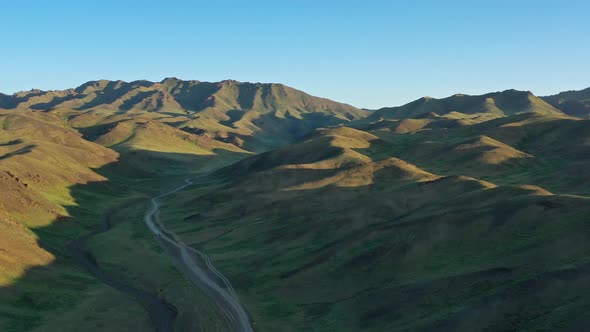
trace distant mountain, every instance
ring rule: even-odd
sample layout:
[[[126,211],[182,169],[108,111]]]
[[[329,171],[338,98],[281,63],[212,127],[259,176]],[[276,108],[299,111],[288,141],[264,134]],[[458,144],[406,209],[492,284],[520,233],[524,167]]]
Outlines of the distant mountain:
[[[558,94],[550,96],[540,97],[548,103],[564,112],[569,115],[579,117],[586,117],[590,116],[590,88],[578,91],[570,91],[562,92]]]
[[[229,80],[218,82],[185,81],[174,78],[167,78],[160,82],[152,82],[143,80],[131,82],[101,80],[88,82],[74,89],[55,91],[34,90],[7,95],[0,95],[0,108],[9,109],[27,109],[53,112],[66,113],[68,119],[80,126],[86,127],[138,116],[162,119],[166,117],[169,123],[174,123],[175,127],[198,134],[206,134],[214,138],[239,145],[246,145],[249,149],[258,150],[287,143],[295,138],[300,137],[319,127],[338,124],[365,117],[369,112],[349,105],[313,96],[281,84],[245,83]],[[79,121],[78,116],[83,116],[84,121]]]
[[[532,113],[548,115],[562,115],[562,112],[531,93],[527,91],[507,90],[506,91],[474,96],[461,94],[457,94],[446,98],[440,99],[425,97],[399,107],[383,108],[376,111],[368,117],[368,120],[391,119],[401,119],[420,118],[453,114],[455,118],[468,115],[484,115],[498,117],[509,116],[522,113]]]
[[[0,108],[3,109],[8,109],[13,108],[17,105],[15,105],[15,100],[14,96],[11,96],[0,93]]]

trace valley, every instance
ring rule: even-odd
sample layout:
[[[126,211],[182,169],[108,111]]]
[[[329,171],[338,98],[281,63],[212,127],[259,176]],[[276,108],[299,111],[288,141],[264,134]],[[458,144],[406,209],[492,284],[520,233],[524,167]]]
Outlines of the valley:
[[[456,95],[441,99],[426,97],[401,106],[370,111],[310,95],[281,84],[184,81],[172,77],[159,82],[92,81],[72,89],[60,91],[33,90],[0,97],[0,330],[10,332],[79,330],[234,331],[529,331],[578,330],[588,325],[590,249],[587,239],[590,234],[590,115],[586,90],[539,98],[528,91],[507,90],[478,96]]]

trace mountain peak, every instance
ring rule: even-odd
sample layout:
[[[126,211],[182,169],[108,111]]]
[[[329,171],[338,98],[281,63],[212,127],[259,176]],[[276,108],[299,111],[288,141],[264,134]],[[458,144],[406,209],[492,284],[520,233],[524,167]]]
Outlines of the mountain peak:
[[[181,81],[182,80],[176,77],[168,77],[164,78],[164,79],[160,81],[160,83],[175,82]]]

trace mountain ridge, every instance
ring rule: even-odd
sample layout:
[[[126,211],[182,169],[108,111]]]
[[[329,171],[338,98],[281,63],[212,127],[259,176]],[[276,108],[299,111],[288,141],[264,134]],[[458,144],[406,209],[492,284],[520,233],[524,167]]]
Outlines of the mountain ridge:
[[[228,79],[217,81],[184,80],[174,77],[167,77],[159,81],[142,80],[144,79],[130,81],[101,79],[88,81],[74,88],[44,90],[35,88],[28,90],[18,91],[11,94],[0,93],[0,108],[7,109],[23,108],[26,106],[33,106],[34,109],[47,111],[60,104],[57,99],[54,106],[48,107],[48,105],[30,103],[26,103],[28,99],[50,95],[57,97],[63,97],[69,100],[77,98],[71,96],[100,92],[103,93],[116,91],[121,89],[162,88],[162,90],[174,95],[184,88],[191,88],[199,85],[203,85],[215,91],[224,87],[239,85],[250,87],[275,87],[298,91],[311,98],[328,102],[336,102],[327,98],[317,97],[280,83],[246,82]],[[349,104],[337,102],[339,104],[344,105],[356,110],[363,110]],[[79,110],[96,107],[93,105],[86,105]],[[14,107],[7,104],[11,102]]]
[[[184,81],[172,78],[158,82],[90,81],[76,88],[48,93],[37,89],[0,97],[0,102],[17,107],[0,111],[0,218],[1,235],[0,266],[0,331],[63,330],[62,321],[83,331],[88,318],[87,307],[114,308],[91,321],[99,331],[123,321],[129,326],[150,325],[138,303],[118,301],[106,286],[80,272],[63,246],[96,227],[106,211],[113,214],[112,229],[88,243],[87,255],[102,271],[159,296],[178,308],[178,325],[197,330],[206,319],[212,321],[212,330],[223,330],[224,317],[195,311],[216,309],[174,269],[144,225],[145,202],[190,178],[196,183],[162,201],[160,223],[196,248],[205,251],[229,280],[261,331],[339,330],[343,331],[438,330],[460,325],[457,331],[533,329],[557,330],[570,313],[587,318],[587,267],[590,179],[585,175],[590,162],[590,120],[569,116],[526,91],[511,90],[478,96],[454,95],[446,99],[421,98],[396,115],[397,109],[384,114],[392,118],[372,120],[370,112],[309,95],[281,84]],[[549,311],[540,298],[572,309]],[[539,312],[554,322],[536,324]],[[488,303],[498,303],[504,310],[486,309]],[[562,276],[574,282],[563,283]]]
[[[582,90],[574,90],[564,91],[554,95],[540,97],[544,100],[555,107],[561,109],[565,113],[572,116],[583,117],[590,117],[590,87]]]
[[[86,128],[139,117],[161,121],[188,132],[207,135],[223,142],[230,142],[254,151],[259,151],[285,144],[320,127],[341,124],[366,117],[370,112],[350,105],[314,96],[279,83],[253,83],[228,80],[217,82],[207,82],[166,78],[159,82],[140,80],[130,82],[103,80],[89,81],[75,88],[48,91],[34,90],[18,92],[11,95],[0,95],[0,109],[13,110],[28,110],[57,113],[77,128]]]
[[[422,117],[427,114],[434,114],[440,116],[455,112],[469,115],[476,114],[492,114],[498,116],[506,116],[529,112],[533,113],[561,115],[563,112],[546,103],[540,98],[536,96],[530,91],[521,91],[513,89],[479,95],[455,94],[449,97],[441,98],[423,97],[409,103],[395,107],[385,107],[374,111],[368,118],[369,120],[390,119],[404,119]]]

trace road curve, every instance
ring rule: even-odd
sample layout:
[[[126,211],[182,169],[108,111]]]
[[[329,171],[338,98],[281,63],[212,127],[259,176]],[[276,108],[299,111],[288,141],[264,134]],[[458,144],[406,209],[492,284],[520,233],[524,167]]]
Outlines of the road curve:
[[[157,196],[151,199],[151,206],[148,210],[145,216],[145,223],[152,233],[158,238],[160,243],[174,250],[166,250],[168,255],[181,264],[181,269],[190,280],[204,291],[219,307],[236,332],[253,332],[249,317],[246,312],[232,286],[228,279],[219,272],[213,265],[210,258],[205,254],[187,245],[174,233],[168,230],[161,224],[159,219],[160,213],[158,199],[175,193],[193,184],[188,178],[184,184],[171,191]]]

